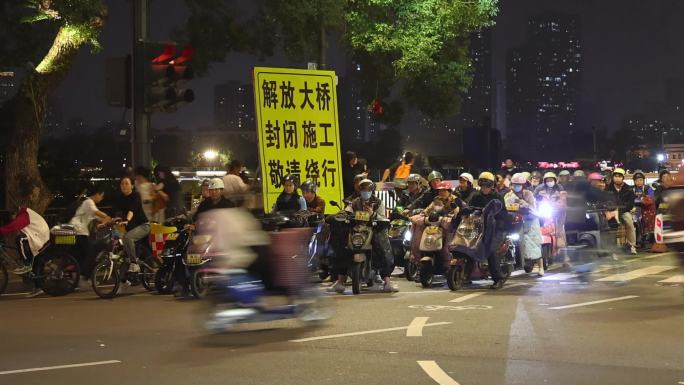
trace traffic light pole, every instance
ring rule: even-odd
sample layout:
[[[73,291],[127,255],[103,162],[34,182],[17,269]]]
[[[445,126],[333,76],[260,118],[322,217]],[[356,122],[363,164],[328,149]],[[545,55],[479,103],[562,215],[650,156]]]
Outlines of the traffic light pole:
[[[137,166],[151,167],[150,123],[150,114],[145,112],[145,77],[147,61],[145,54],[145,43],[149,36],[150,24],[149,26],[150,15],[149,0],[132,0],[134,33],[133,36],[133,53],[132,60],[133,68],[132,75],[133,125],[133,130],[131,139],[132,147],[132,165]]]

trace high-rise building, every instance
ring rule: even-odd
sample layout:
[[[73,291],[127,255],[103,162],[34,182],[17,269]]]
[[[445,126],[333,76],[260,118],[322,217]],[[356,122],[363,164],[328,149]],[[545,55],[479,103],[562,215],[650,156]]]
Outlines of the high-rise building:
[[[579,20],[577,16],[549,12],[531,18],[528,24],[528,42],[523,46],[510,51],[507,60],[507,109],[508,121],[507,125],[509,148],[519,156],[535,159],[563,158],[573,155],[573,148],[567,144],[572,142],[573,135],[578,132],[577,116],[582,58]]]
[[[254,96],[253,89],[251,85],[241,83],[237,81],[230,81],[224,84],[217,85],[214,90],[214,122],[217,129],[231,130],[236,131],[256,130]]]
[[[463,97],[462,109],[457,123],[463,128],[479,126],[486,124],[490,121],[492,98],[492,28],[487,28],[471,33],[470,46],[471,65],[473,66],[473,78],[470,90]],[[449,128],[452,133],[456,132],[456,127],[452,124]]]
[[[379,129],[379,125],[371,112],[368,111],[368,106],[372,100],[367,100],[362,91],[362,82],[361,73],[364,69],[360,63],[352,60],[347,65],[346,75],[340,78],[338,86],[340,127],[340,134],[345,146],[353,147],[356,144],[373,141],[377,136]]]

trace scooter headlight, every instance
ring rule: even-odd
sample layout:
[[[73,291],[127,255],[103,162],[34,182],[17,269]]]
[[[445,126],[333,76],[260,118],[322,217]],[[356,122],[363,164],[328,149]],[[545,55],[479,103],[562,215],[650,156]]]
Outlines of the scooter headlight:
[[[538,211],[538,213],[541,218],[548,219],[553,217],[554,211],[552,205],[548,202],[545,201],[540,204]]]
[[[507,236],[507,238],[513,241],[519,241],[520,239],[520,235],[516,233],[517,234],[512,234]]]
[[[410,242],[412,238],[412,232],[409,230],[407,230],[404,234],[403,240],[406,242]]]

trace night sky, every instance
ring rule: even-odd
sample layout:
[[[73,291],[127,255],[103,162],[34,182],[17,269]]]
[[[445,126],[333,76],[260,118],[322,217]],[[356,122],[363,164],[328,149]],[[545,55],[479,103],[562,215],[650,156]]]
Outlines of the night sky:
[[[684,78],[684,45],[680,43],[684,33],[684,2],[676,0],[500,0],[500,11],[494,31],[493,78],[505,80],[505,63],[507,50],[524,44],[526,38],[527,22],[532,15],[548,10],[555,10],[579,14],[583,49],[583,70],[579,110],[579,125],[584,128],[605,126],[611,130],[617,129],[621,121],[631,113],[641,111],[647,102],[664,102],[666,80],[674,78]],[[109,0],[109,21],[101,36],[103,51],[95,55],[84,49],[79,56],[74,69],[58,91],[64,123],[73,118],[82,118],[89,125],[98,127],[107,119],[116,123],[122,120],[124,110],[106,107],[104,99],[104,61],[106,57],[125,55],[129,50],[131,39],[129,1]],[[241,54],[230,54],[224,63],[215,63],[207,77],[192,80],[197,100],[174,114],[156,114],[152,121],[155,128],[175,127],[194,128],[211,126],[213,122],[213,87],[229,80],[250,81],[253,65],[282,66],[301,66],[289,62],[281,55],[260,63],[252,56]],[[188,14],[182,0],[152,0],[152,40],[168,40],[172,29],[183,24]],[[345,73],[341,52],[332,52],[329,60],[333,69],[341,74]],[[408,135],[410,127],[402,127]]]

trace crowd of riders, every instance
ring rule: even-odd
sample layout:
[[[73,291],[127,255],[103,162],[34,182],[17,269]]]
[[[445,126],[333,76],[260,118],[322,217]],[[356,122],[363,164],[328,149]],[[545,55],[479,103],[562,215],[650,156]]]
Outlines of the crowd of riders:
[[[460,174],[454,186],[437,169],[421,176],[413,167],[414,156],[407,152],[401,160],[384,171],[382,181],[391,181],[393,205],[402,209],[398,214],[407,218],[437,214],[445,218],[445,238],[453,235],[462,218],[498,200],[506,209],[495,214],[488,259],[493,289],[501,288],[506,280],[499,268],[497,246],[505,241],[505,230],[511,208],[525,208],[527,219],[521,231],[521,253],[535,254],[541,246],[544,216],[539,214],[545,201],[554,207],[553,221],[556,242],[554,252],[566,245],[565,229],[581,225],[587,205],[599,205],[616,212],[615,218],[624,228],[624,248],[633,255],[651,240],[655,210],[660,194],[668,185],[668,172],[662,172],[656,186],[648,186],[644,173],[638,170],[632,173],[633,183],[625,183],[626,171],[618,167],[609,171],[579,170],[542,171],[520,169],[508,158],[501,169],[480,172],[477,177],[467,172]],[[120,193],[115,197],[112,211],[105,213],[96,206],[105,198],[102,188],[91,185],[67,210],[70,217],[64,221],[75,229],[77,238],[76,257],[81,267],[82,281],[88,286],[98,245],[91,239],[98,227],[115,220],[127,228],[122,240],[130,271],[139,271],[136,243],[149,237],[151,223],[160,223],[186,211],[180,184],[168,168],[158,167],[153,172],[141,167],[119,179]],[[339,207],[348,213],[367,212],[378,222],[389,222],[388,201],[380,194],[376,183],[369,179],[365,164],[353,153],[348,153],[342,172],[345,196]],[[28,208],[26,202],[38,192],[29,187],[11,223],[0,227],[0,235],[17,234],[17,248],[22,259],[15,273],[23,274],[31,270],[33,258],[50,239],[50,229],[40,215]],[[228,167],[226,177],[203,180],[200,204],[189,213],[189,230],[200,215],[215,209],[239,207],[243,205],[250,189],[249,183],[241,173],[243,165],[235,160]],[[282,191],[270,209],[274,212],[307,212],[324,216],[328,197],[319,196],[315,180],[300,181],[294,174],[282,177]],[[391,278],[395,266],[386,225],[373,229],[373,263],[384,292],[394,292],[398,290]],[[326,232],[332,246],[330,292],[344,293],[348,270],[348,255],[343,251],[346,239],[332,229]],[[409,251],[411,259],[419,258],[418,243],[421,227],[415,225]],[[180,295],[187,296],[187,288],[181,283]],[[544,268],[541,262],[537,273],[544,275]],[[446,239],[443,253],[449,253]],[[41,294],[37,286],[31,295]]]

